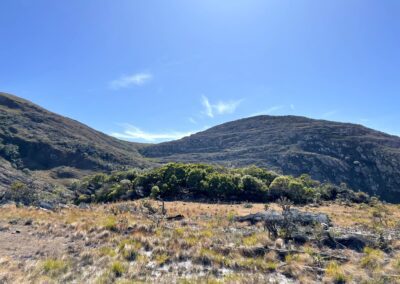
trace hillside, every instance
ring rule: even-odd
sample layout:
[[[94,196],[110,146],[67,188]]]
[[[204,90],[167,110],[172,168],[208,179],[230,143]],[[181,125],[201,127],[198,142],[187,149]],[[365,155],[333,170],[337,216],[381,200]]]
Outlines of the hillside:
[[[8,94],[0,93],[0,192],[16,180],[27,182],[32,179],[32,175],[38,178],[52,182],[60,179],[78,177],[94,171],[106,171],[119,168],[130,167],[145,168],[148,164],[136,150],[144,145],[136,143],[130,143],[116,139],[94,130],[74,120],[50,112],[30,102]]]
[[[254,164],[272,169],[285,174],[299,175],[307,173],[317,180],[328,181],[337,184],[344,182],[354,189],[378,195],[391,202],[400,202],[400,138],[380,132],[358,125],[310,119],[302,117],[290,116],[257,116],[226,123],[177,141],[163,143],[142,148],[140,152],[147,157],[158,158],[161,162],[174,161],[214,163],[224,164],[230,166],[241,166]]]

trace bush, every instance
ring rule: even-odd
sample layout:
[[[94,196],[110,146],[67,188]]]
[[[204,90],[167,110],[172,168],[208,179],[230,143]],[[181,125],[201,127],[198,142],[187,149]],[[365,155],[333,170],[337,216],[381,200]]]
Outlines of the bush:
[[[275,201],[282,197],[288,197],[287,194],[289,186],[290,181],[291,181],[290,177],[284,176],[280,176],[276,178],[275,178],[271,184],[269,188],[268,194],[268,198],[272,201]]]
[[[235,176],[229,174],[225,174],[213,173],[208,178],[208,191],[207,193],[209,197],[216,197],[217,199],[232,200],[237,200],[241,196],[241,192],[239,186],[239,179]]]
[[[83,202],[106,202],[139,198],[144,197],[158,197],[166,200],[170,199],[205,198],[209,200],[262,202],[269,201],[275,201],[283,197],[290,199],[295,203],[305,203],[321,199],[332,200],[339,197],[356,202],[368,201],[368,195],[361,193],[355,193],[346,187],[340,187],[328,184],[321,184],[313,180],[307,174],[296,178],[289,176],[279,176],[272,172],[254,166],[241,169],[235,169],[199,164],[170,163],[161,167],[140,172],[133,170],[121,172],[114,172],[110,175],[100,174],[85,178],[80,182],[73,185],[76,195],[75,201],[78,203]]]
[[[17,168],[21,168],[23,165],[22,161],[20,158],[19,146],[18,145],[10,144],[5,144],[7,145],[3,145],[0,149],[0,154],[2,154],[6,160],[8,160],[13,166]]]
[[[154,199],[157,199],[159,197],[160,193],[160,188],[157,186],[153,186],[151,190],[151,192],[150,197]]]
[[[44,261],[42,266],[43,268],[44,273],[52,277],[55,277],[62,273],[66,272],[66,271],[68,267],[67,263],[65,261],[54,259],[49,259],[45,261]]]
[[[247,175],[246,175],[241,178],[241,186],[243,195],[243,199],[244,199],[255,202],[262,202],[266,200],[267,194],[267,186],[259,179],[253,176]]]
[[[207,175],[205,170],[196,168],[195,169],[191,169],[188,173],[186,180],[187,187],[192,190],[195,196],[198,196],[205,193],[205,190],[203,181],[205,180],[206,176]]]
[[[112,264],[111,269],[112,273],[117,277],[120,277],[126,272],[126,268],[121,262],[117,261],[116,261]]]
[[[252,167],[249,167],[242,169],[242,171],[244,175],[248,175],[256,178],[260,180],[265,184],[268,186],[269,186],[278,175],[276,173],[254,166],[250,166]]]
[[[5,197],[6,200],[11,200],[16,202],[17,203],[21,203],[25,205],[30,205],[37,201],[37,194],[35,189],[31,188],[25,184],[21,182],[17,181],[12,184],[10,189],[6,192]]]

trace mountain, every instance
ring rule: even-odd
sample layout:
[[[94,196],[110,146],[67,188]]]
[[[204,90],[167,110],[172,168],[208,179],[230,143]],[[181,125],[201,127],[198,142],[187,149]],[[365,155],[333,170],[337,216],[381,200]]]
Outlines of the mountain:
[[[383,199],[393,202],[400,202],[400,138],[367,128],[360,125],[326,121],[294,116],[257,116],[223,124],[179,140],[145,147],[139,150],[146,157],[156,158],[161,162],[175,161],[217,163],[233,166],[255,165],[267,167],[285,174],[299,175],[307,173],[317,180],[331,182],[337,184],[344,182],[354,189],[381,196]]]
[[[128,142],[119,140],[92,129],[76,121],[48,111],[26,100],[0,92],[0,194],[14,182],[34,183],[41,188],[49,184],[67,185],[73,179],[96,172],[106,172],[116,169],[135,168],[145,168],[154,166],[156,161],[162,163],[171,161],[180,162],[201,162],[237,166],[256,165],[269,168],[283,174],[291,174],[297,176],[307,172],[315,179],[339,184],[344,182],[354,189],[377,195],[391,202],[400,202],[400,138],[354,124],[325,121],[293,116],[260,116],[243,119],[223,124],[185,138],[175,141],[152,145]]]
[[[136,167],[143,168],[150,164],[139,154],[138,149],[144,146],[143,144],[126,142],[114,138],[92,129],[74,120],[50,112],[28,101],[6,93],[0,93],[0,191],[11,184],[14,180],[26,181],[39,179],[51,182],[66,178],[78,177],[96,171],[106,171],[128,167]]]

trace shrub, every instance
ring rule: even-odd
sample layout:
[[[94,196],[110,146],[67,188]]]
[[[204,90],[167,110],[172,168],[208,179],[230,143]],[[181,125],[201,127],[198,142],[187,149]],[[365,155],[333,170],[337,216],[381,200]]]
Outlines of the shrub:
[[[269,188],[268,194],[268,198],[272,201],[274,201],[284,196],[288,198],[287,193],[289,186],[290,181],[291,181],[290,177],[284,176],[280,176],[276,178],[275,178],[271,184]]]
[[[208,196],[215,197],[219,199],[232,200],[238,199],[241,194],[239,187],[239,180],[234,176],[229,174],[225,174],[213,173],[208,178]]]
[[[342,268],[339,266],[337,262],[333,261],[329,263],[328,264],[326,268],[326,276],[330,277],[331,278],[333,283],[339,284],[343,284],[347,282],[347,279]]]
[[[10,189],[6,192],[5,197],[6,200],[12,200],[16,202],[17,203],[21,203],[25,205],[29,205],[33,203],[37,200],[37,195],[36,190],[32,188],[21,182],[17,181],[12,184]]]
[[[105,221],[103,225],[104,228],[111,231],[117,231],[118,223],[115,217],[111,216],[109,217],[105,220]]]
[[[123,248],[122,253],[123,258],[129,261],[135,261],[138,255],[136,251],[131,247],[128,245]]]
[[[361,265],[362,267],[374,270],[379,268],[381,265],[383,261],[383,258],[384,256],[382,251],[366,247],[364,250],[365,255],[361,260]]]
[[[160,193],[160,188],[157,186],[153,186],[151,190],[151,192],[150,197],[154,199],[157,199],[159,197]]]
[[[243,198],[252,201],[257,202],[261,202],[266,200],[267,190],[267,186],[259,179],[255,177],[248,175],[246,175],[241,178],[241,185],[243,192]]]
[[[303,184],[297,180],[290,180],[288,188],[289,186],[288,197],[289,199],[296,203],[303,203],[306,198],[305,189]]]
[[[116,277],[120,277],[126,272],[126,268],[121,262],[117,261],[114,261],[111,267],[111,271]]]
[[[67,263],[65,261],[54,259],[49,259],[45,261],[44,261],[42,265],[44,273],[52,277],[55,277],[63,273],[65,273],[68,267]]]
[[[203,182],[206,176],[206,171],[202,169],[194,168],[196,169],[191,169],[188,174],[186,180],[187,187],[192,190],[193,194],[196,196],[203,194],[204,194],[204,184]]]
[[[201,198],[206,198],[210,200],[263,202],[268,201],[275,201],[283,197],[288,198],[296,203],[305,203],[321,199],[332,200],[339,197],[356,202],[368,200],[368,196],[363,193],[355,193],[344,186],[340,187],[328,184],[321,184],[313,180],[307,174],[296,178],[289,176],[279,176],[272,172],[254,166],[241,169],[235,169],[199,164],[190,164],[170,163],[161,167],[140,172],[133,170],[121,172],[114,172],[110,175],[100,174],[85,178],[80,182],[74,184],[72,188],[76,193],[75,202],[106,202],[119,200],[134,199],[144,197],[159,197],[164,199]]]
[[[265,184],[268,186],[269,186],[276,177],[278,177],[279,176],[275,173],[255,166],[252,166],[245,168],[242,170],[243,174],[252,176],[260,180]]]

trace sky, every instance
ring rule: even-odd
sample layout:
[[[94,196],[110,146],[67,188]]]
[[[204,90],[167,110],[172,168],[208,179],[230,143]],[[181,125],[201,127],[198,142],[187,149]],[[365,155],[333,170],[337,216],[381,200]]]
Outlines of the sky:
[[[103,132],[125,140],[155,143],[179,138],[228,121],[261,114],[276,115],[299,115],[314,118],[355,123],[400,136],[400,0],[297,0],[167,0],[0,0],[0,90],[25,98],[52,111],[75,119]]]

